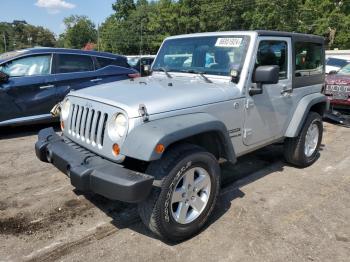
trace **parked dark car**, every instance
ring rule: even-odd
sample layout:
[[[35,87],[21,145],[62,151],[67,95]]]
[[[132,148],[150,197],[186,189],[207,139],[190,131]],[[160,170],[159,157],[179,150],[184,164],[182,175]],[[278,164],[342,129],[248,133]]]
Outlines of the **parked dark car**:
[[[350,110],[350,63],[343,67],[337,72],[327,75],[326,80],[326,84],[325,93],[329,100],[332,108],[339,109],[346,109]]]
[[[49,48],[34,48],[5,53],[0,56],[0,126],[16,125],[31,122],[39,122],[52,120],[50,112],[53,106],[59,102],[71,91],[80,89],[99,84],[127,79],[131,77],[135,77],[139,75],[137,71],[131,68],[127,62],[127,58],[123,56],[100,52],[69,49]]]
[[[146,75],[145,68],[146,65],[151,66],[155,58],[155,56],[151,55],[147,56],[128,56],[128,64],[133,68],[139,72],[140,72],[141,76],[145,76]]]

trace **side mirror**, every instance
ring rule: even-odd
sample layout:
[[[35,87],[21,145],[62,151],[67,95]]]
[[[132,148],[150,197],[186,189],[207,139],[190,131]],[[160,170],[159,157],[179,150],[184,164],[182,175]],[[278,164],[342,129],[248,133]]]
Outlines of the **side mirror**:
[[[7,83],[9,79],[9,75],[8,75],[5,73],[1,71],[0,72],[0,84],[3,83]]]
[[[257,84],[257,88],[252,88],[248,91],[250,95],[254,95],[263,93],[262,85],[265,84],[277,84],[279,80],[279,66],[275,65],[271,65],[267,66],[260,66],[256,68],[253,77],[253,82]]]

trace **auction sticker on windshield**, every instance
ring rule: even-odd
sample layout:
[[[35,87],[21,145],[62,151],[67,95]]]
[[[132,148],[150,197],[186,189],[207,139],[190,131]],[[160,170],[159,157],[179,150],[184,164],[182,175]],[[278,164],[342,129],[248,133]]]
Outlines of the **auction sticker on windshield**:
[[[215,45],[217,47],[239,47],[241,45],[242,39],[243,38],[218,38]]]

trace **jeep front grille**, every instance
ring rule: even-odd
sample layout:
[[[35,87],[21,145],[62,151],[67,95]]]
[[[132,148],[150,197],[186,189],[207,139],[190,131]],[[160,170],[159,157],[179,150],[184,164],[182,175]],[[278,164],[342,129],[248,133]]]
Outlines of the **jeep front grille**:
[[[97,146],[102,147],[104,142],[104,137],[106,125],[108,118],[108,114],[97,110],[93,108],[89,107],[85,107],[77,104],[72,104],[71,111],[70,119],[68,122],[68,131],[72,136],[82,140],[82,141],[93,146]]]

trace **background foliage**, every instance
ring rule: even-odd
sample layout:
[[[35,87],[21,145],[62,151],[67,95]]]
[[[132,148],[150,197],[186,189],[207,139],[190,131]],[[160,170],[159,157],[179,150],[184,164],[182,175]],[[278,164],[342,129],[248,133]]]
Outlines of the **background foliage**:
[[[290,31],[317,34],[325,37],[329,48],[350,49],[350,0],[210,0],[161,0],[157,1],[137,0],[116,0],[112,6],[113,14],[105,20],[99,28],[86,16],[71,16],[63,20],[67,30],[55,40],[52,33],[41,27],[36,27],[28,25],[8,25],[0,22],[0,52],[4,50],[1,33],[8,38],[8,48],[21,48],[29,46],[28,35],[32,36],[31,43],[37,45],[82,48],[88,43],[95,43],[98,50],[124,54],[156,53],[164,38],[171,35],[199,32],[234,30],[265,29]]]
[[[15,49],[21,49],[33,46],[53,46],[56,44],[56,40],[54,34],[48,30],[42,27],[38,27],[27,24],[25,21],[15,21],[12,23],[8,23],[0,22],[0,53],[5,52],[5,44],[7,51]]]

